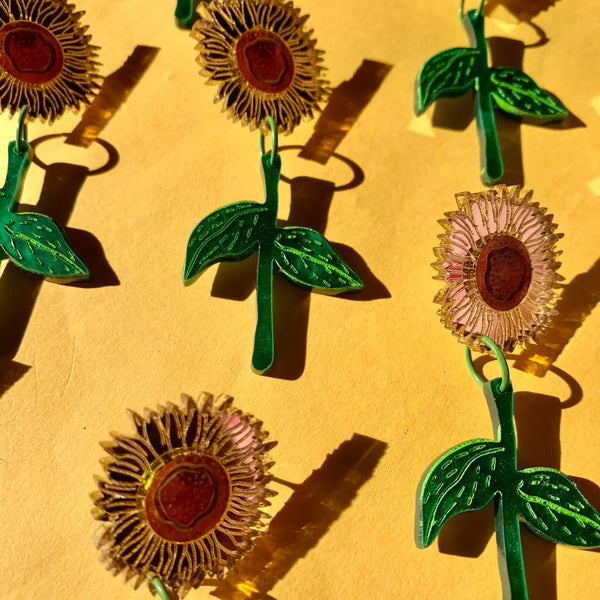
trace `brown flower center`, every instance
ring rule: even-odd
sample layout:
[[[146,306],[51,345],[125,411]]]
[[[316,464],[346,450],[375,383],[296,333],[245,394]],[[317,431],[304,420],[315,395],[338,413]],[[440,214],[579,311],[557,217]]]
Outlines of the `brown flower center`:
[[[482,249],[476,265],[476,283],[481,297],[491,308],[502,311],[512,309],[522,301],[528,290],[531,279],[531,261],[528,253],[523,243],[511,235],[501,234],[489,240]]]
[[[13,77],[26,83],[37,84],[49,82],[59,75],[63,67],[64,59],[62,48],[57,38],[46,28],[30,21],[14,21],[6,24],[0,30],[0,67]]]
[[[284,41],[276,34],[270,31],[261,29],[254,29],[244,33],[237,42],[236,49],[236,61],[241,73],[250,85],[262,91],[270,93],[279,93],[288,88],[294,78],[294,63],[292,53]]]
[[[230,482],[226,471],[217,460],[209,456],[197,454],[189,454],[172,459],[156,473],[146,495],[145,502],[146,515],[151,528],[162,538],[171,541],[183,543],[198,539],[214,530],[222,519],[227,509],[230,495]]]

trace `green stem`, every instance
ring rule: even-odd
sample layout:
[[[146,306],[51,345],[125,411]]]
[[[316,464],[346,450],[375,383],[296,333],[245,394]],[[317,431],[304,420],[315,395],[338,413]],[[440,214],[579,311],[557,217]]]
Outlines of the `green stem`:
[[[274,358],[273,313],[272,300],[273,288],[272,283],[273,279],[272,248],[268,243],[263,243],[259,246],[258,257],[257,282],[256,288],[257,304],[257,324],[255,332],[254,349],[252,359],[252,367],[255,372],[262,374],[272,366]]]
[[[169,595],[164,585],[159,577],[155,576],[151,581],[153,585],[156,590],[158,595],[161,600],[171,600]]]
[[[190,29],[193,24],[195,10],[199,2],[196,0],[177,0],[175,12],[175,23],[177,27],[184,29]]]
[[[514,510],[515,506],[510,497],[506,498],[502,497],[496,504],[496,529],[498,548],[499,564],[504,590],[504,598],[512,600],[528,600],[528,596],[522,550],[519,515],[518,511]]]
[[[480,139],[481,169],[481,177],[483,182],[489,185],[499,180],[503,174],[503,165],[496,127],[493,102],[491,94],[492,86],[488,61],[487,45],[484,29],[484,17],[482,12],[478,14],[478,10],[469,10],[464,19],[464,24],[472,44],[479,50],[479,59],[478,73],[474,97],[475,105],[475,115]]]
[[[513,390],[510,381],[504,391],[500,391],[501,379],[495,379],[484,384],[484,392],[488,401],[498,439],[505,449],[504,458],[498,466],[499,473],[498,480],[503,483],[496,505],[496,530],[498,549],[499,565],[505,590],[505,600],[528,600],[528,596],[522,551],[518,506],[516,500],[515,489],[517,466],[516,436],[513,417]]]
[[[32,152],[30,146],[27,142],[22,141],[23,149],[19,152],[17,150],[15,142],[10,142],[8,146],[8,162],[6,179],[4,184],[0,191],[0,211],[5,213],[10,212],[18,202],[21,194],[23,182],[32,158]]]
[[[265,204],[268,210],[267,215],[262,219],[259,233],[260,239],[258,254],[257,281],[256,287],[257,307],[257,322],[252,360],[252,366],[255,372],[262,374],[272,366],[274,358],[273,309],[273,252],[275,239],[277,232],[278,186],[281,168],[281,161],[278,154],[271,165],[271,155],[268,153],[261,156],[261,160],[266,196]]]

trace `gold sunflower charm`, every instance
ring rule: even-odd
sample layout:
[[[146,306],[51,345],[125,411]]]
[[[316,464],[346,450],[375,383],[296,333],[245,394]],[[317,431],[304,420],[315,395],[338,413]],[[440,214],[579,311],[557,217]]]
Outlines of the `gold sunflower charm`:
[[[76,110],[90,102],[98,87],[96,47],[90,45],[90,38],[79,21],[82,12],[74,13],[74,7],[63,0],[0,0],[0,108],[9,110],[11,115],[25,105],[29,105],[29,116],[52,122],[68,108]]]
[[[315,42],[304,28],[308,16],[302,16],[292,3],[279,0],[213,0],[209,5],[203,4],[197,9],[201,17],[195,24],[191,35],[198,40],[198,62],[202,68],[201,73],[208,78],[208,83],[219,85],[215,101],[222,101],[223,110],[235,121],[239,120],[252,130],[264,126],[265,118],[270,115],[274,118],[281,132],[289,133],[305,118],[311,118],[318,105],[327,96],[327,83],[322,77],[322,51],[315,48]]]
[[[444,325],[473,349],[481,349],[479,341],[482,335],[489,337],[505,352],[511,352],[517,343],[523,344],[537,336],[549,323],[555,301],[554,289],[561,278],[556,271],[559,266],[555,244],[563,235],[555,233],[556,225],[543,207],[531,202],[533,192],[529,191],[521,198],[519,187],[496,186],[492,189],[474,194],[468,192],[455,194],[459,210],[447,213],[445,219],[439,220],[446,233],[439,236],[442,245],[434,250],[438,260],[432,265],[439,273],[435,278],[445,282],[445,286],[434,298],[442,306],[438,312]]]
[[[146,580],[151,587],[157,577],[169,591],[181,598],[192,588],[198,587],[206,575],[220,576],[248,551],[266,516],[259,508],[270,504],[266,499],[274,493],[267,488],[270,463],[267,453],[277,442],[267,441],[268,435],[256,419],[232,407],[233,398],[221,396],[222,403],[216,408],[211,394],[202,394],[198,404],[188,396],[182,396],[183,408],[170,404],[155,411],[146,409],[145,418],[134,412],[130,412],[137,433],[127,436],[112,433],[113,441],[103,444],[110,456],[103,461],[106,478],[98,480],[98,491],[93,494],[95,518],[105,523],[97,544],[107,568],[115,573],[126,570],[126,579],[138,577],[137,584]]]

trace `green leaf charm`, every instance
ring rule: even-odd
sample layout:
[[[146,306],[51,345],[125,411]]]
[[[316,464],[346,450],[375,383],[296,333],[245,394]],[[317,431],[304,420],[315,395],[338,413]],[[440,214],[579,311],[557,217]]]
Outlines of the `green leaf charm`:
[[[24,120],[28,109],[24,106],[19,117],[16,141],[8,144],[8,163],[6,179],[4,185],[0,190],[0,245],[14,264],[26,271],[64,282],[89,279],[90,274],[88,268],[79,256],[71,248],[59,226],[47,216],[32,212],[16,213],[23,185],[24,179],[34,154],[26,139],[26,128]]]
[[[570,112],[556,99],[546,91],[537,86],[533,79],[518,69],[504,67],[490,69],[490,74],[492,86],[491,93],[494,100],[499,107],[506,112],[517,116],[533,119],[540,122],[562,121]]]
[[[448,49],[437,54],[425,62],[418,73],[416,85],[415,110],[418,116],[437,98],[461,95],[472,89],[475,106],[474,113],[481,145],[481,178],[484,184],[490,185],[501,179],[504,171],[494,114],[494,102],[503,111],[541,123],[564,119],[568,114],[567,109],[547,92],[537,86],[533,80],[521,71],[507,67],[491,68],[488,64],[488,52],[484,29],[483,0],[477,10],[470,10],[463,16],[463,23],[473,47]]]
[[[215,211],[206,217],[196,226],[189,239],[184,267],[184,281],[188,282],[208,267],[222,260],[240,260],[247,257],[255,250],[258,243],[256,233],[261,213],[268,211],[265,206],[255,202],[240,202],[225,206]]]
[[[481,439],[466,442],[453,448],[442,455],[429,470],[421,485],[419,493],[420,507],[419,543],[421,547],[427,547],[434,541],[443,526],[452,516],[464,512],[482,509],[492,501],[497,489],[496,481],[498,461],[505,449],[497,442]]]
[[[281,169],[281,159],[277,151],[277,129],[273,117],[266,117],[272,133],[272,149],[270,153],[264,153],[264,138],[261,132],[261,165],[264,178],[266,198],[264,204],[253,202],[240,202],[220,208],[205,218],[196,226],[189,239],[184,267],[184,282],[188,282],[210,265],[223,260],[242,260],[257,249],[258,257],[256,291],[257,315],[252,366],[255,372],[262,374],[272,366],[274,358],[273,317],[273,273],[275,264],[294,284],[332,294],[362,289],[363,285],[357,274],[338,256],[329,243],[321,234],[308,228],[298,227],[278,228],[277,223],[278,199],[278,187]]]
[[[89,275],[88,269],[84,262],[76,255],[67,242],[60,228],[47,216],[35,213],[18,213],[12,215],[4,222],[0,231],[0,244],[14,264],[28,271],[56,279],[73,280],[87,279]]]
[[[467,363],[474,378],[482,386],[489,405],[497,441],[478,439],[462,443],[443,454],[426,472],[420,485],[417,500],[418,537],[417,544],[421,547],[427,547],[432,543],[445,523],[453,516],[462,512],[483,509],[494,497],[496,501],[495,527],[505,600],[528,600],[528,595],[522,549],[520,521],[524,520],[533,532],[550,541],[585,548],[600,548],[600,514],[589,503],[571,479],[557,470],[539,467],[517,471],[517,449],[513,415],[513,392],[506,360],[497,345],[486,336],[481,336],[481,342],[493,350],[501,365],[502,377],[485,383],[473,366],[470,348],[466,348]]]
[[[346,265],[333,249],[329,243],[319,232],[303,227],[286,227],[278,231],[275,241],[274,261],[284,275],[294,283],[301,286],[331,294],[361,289],[363,285],[361,280],[351,268]]]
[[[536,534],[553,542],[580,547],[600,547],[600,515],[586,500],[572,480],[557,470],[546,468],[531,468],[520,471],[521,479],[517,485],[516,491],[521,504],[519,511],[527,524]]]
[[[473,48],[453,48],[438,53],[424,63],[417,77],[416,94],[416,111],[418,115],[424,112],[432,102],[442,97],[453,97],[462,95],[475,85],[477,60],[480,55],[480,50]]]

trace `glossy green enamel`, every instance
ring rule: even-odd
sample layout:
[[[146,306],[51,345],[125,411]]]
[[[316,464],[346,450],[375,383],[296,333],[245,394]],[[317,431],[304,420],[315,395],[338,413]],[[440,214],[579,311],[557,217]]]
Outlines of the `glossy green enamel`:
[[[23,138],[8,144],[8,163],[6,179],[4,185],[0,191],[0,245],[6,254],[13,263],[24,270],[63,282],[89,279],[89,270],[85,264],[69,245],[60,227],[47,216],[32,212],[17,212],[24,179],[33,156],[30,145]]]
[[[499,378],[482,384],[489,407],[495,432],[495,439],[477,439],[465,442],[445,452],[426,472],[419,487],[417,512],[418,526],[418,545],[425,548],[433,542],[446,522],[454,515],[468,511],[479,510],[496,500],[496,531],[505,600],[527,600],[528,596],[521,542],[520,522],[524,521],[534,533],[550,541],[583,548],[600,548],[600,515],[589,503],[572,480],[558,470],[542,467],[517,470],[517,447],[513,416],[513,392],[510,380]]]
[[[171,600],[171,599],[164,585],[159,577],[153,577],[151,581],[155,589],[160,600]]]
[[[276,138],[273,134],[273,147],[275,151],[265,152],[261,136],[261,165],[265,188],[265,203],[239,202],[222,207],[205,217],[194,229],[188,242],[183,274],[184,283],[191,282],[210,266],[221,261],[235,261],[242,260],[258,250],[256,290],[257,306],[257,324],[255,332],[252,369],[261,375],[272,366],[274,359],[273,314],[273,272],[274,266],[293,283],[299,286],[329,294],[360,290],[363,286],[361,279],[337,254],[326,239],[319,232],[303,227],[277,227],[278,199],[278,188],[281,170],[281,156],[276,152]]]
[[[484,29],[484,17],[481,9],[468,11],[462,19],[472,47],[448,49],[436,54],[423,64],[417,77],[415,111],[420,114],[438,98],[459,96],[472,89],[474,94],[475,114],[480,142],[481,164],[481,179],[486,184],[492,184],[503,176],[503,166],[494,114],[494,105],[509,114],[540,123],[565,119],[569,111],[553,96],[539,87],[528,75],[516,69],[505,67],[489,67],[488,55]]]
[[[192,27],[194,18],[194,8],[196,3],[192,0],[177,0],[175,11],[175,22],[177,27],[184,29],[189,29]]]

